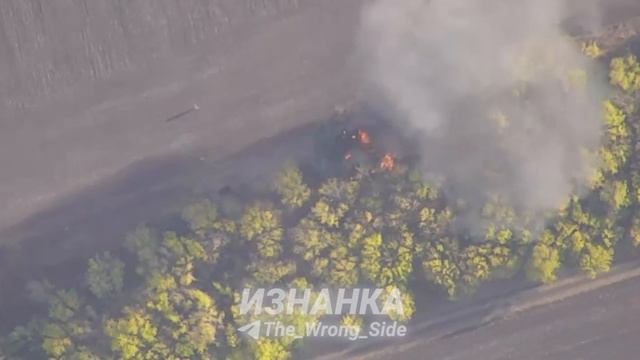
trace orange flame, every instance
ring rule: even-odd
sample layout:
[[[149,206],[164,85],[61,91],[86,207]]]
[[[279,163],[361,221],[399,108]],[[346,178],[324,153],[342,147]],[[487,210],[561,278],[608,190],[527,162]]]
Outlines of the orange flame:
[[[388,171],[394,170],[393,169],[395,165],[395,160],[392,154],[388,153],[382,157],[382,158],[379,165],[381,170]]]
[[[371,140],[369,134],[365,131],[361,129],[358,129],[357,134],[358,139],[361,144],[364,145],[369,145],[371,144]]]

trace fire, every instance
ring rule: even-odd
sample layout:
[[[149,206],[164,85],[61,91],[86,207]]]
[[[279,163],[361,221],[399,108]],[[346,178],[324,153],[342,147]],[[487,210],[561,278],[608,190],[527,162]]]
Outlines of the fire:
[[[361,129],[358,129],[357,132],[357,137],[359,141],[362,145],[369,145],[371,144],[371,140],[369,134],[365,131]]]
[[[395,164],[395,160],[392,154],[388,153],[384,155],[380,161],[379,165],[381,170],[389,171],[394,169]]]

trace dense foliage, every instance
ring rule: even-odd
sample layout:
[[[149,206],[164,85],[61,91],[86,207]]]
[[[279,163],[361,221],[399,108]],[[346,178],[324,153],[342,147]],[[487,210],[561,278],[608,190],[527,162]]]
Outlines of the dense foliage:
[[[295,165],[288,165],[277,177],[271,194],[257,194],[239,215],[228,214],[207,198],[196,202],[182,211],[183,231],[160,231],[141,225],[126,238],[127,257],[104,252],[89,260],[84,285],[74,289],[57,289],[45,281],[33,287],[34,298],[45,302],[48,312],[17,328],[3,340],[3,351],[10,359],[246,359],[288,359],[298,340],[285,338],[251,341],[239,336],[236,329],[251,319],[238,313],[239,292],[243,287],[280,285],[299,288],[331,286],[349,287],[358,285],[383,288],[396,287],[403,290],[406,312],[396,319],[409,321],[413,311],[412,285],[417,282],[431,283],[451,299],[467,293],[489,279],[522,271],[532,280],[548,284],[556,280],[560,269],[575,266],[592,278],[610,269],[616,246],[640,246],[640,217],[638,213],[640,179],[635,151],[640,130],[635,105],[640,85],[640,66],[633,54],[611,61],[611,83],[619,89],[603,106],[605,137],[598,153],[601,164],[585,197],[572,197],[554,213],[547,214],[544,229],[532,228],[525,215],[509,207],[497,196],[487,193],[481,213],[483,226],[481,234],[464,230],[457,221],[465,204],[449,197],[439,184],[426,182],[411,164],[399,162],[392,172],[360,167],[342,177],[322,179],[320,186],[306,185],[305,176]],[[281,317],[283,322],[299,325],[319,317],[295,313]],[[362,325],[367,319],[347,315],[342,323]],[[600,56],[599,49],[590,43],[587,50],[592,57]]]

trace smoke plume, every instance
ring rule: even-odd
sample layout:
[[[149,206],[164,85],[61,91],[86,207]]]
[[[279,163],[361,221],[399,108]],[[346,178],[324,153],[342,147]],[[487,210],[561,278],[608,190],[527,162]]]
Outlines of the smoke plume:
[[[471,203],[478,202],[488,194],[498,194],[517,209],[540,212],[556,208],[572,193],[585,186],[594,160],[584,149],[597,149],[601,136],[601,106],[596,93],[601,87],[585,76],[592,73],[589,62],[581,53],[580,45],[563,32],[560,24],[575,10],[558,0],[377,0],[364,10],[362,20],[362,54],[376,104],[382,104],[382,109],[419,140],[424,172],[443,174],[449,190]]]

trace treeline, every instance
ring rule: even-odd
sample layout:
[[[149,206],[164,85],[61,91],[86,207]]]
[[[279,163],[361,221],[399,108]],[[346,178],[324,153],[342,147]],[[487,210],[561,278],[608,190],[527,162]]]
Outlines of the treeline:
[[[119,256],[109,253],[99,254],[89,260],[84,283],[74,289],[59,289],[44,281],[31,288],[32,298],[45,304],[48,310],[4,337],[2,347],[6,359],[277,359],[288,359],[300,341],[289,338],[250,340],[240,337],[236,329],[254,319],[238,312],[239,293],[246,287],[275,286],[305,288],[366,286],[402,290],[405,313],[390,315],[395,320],[408,321],[415,309],[411,285],[422,281],[436,285],[451,299],[472,291],[487,280],[524,270],[530,279],[545,283],[554,282],[561,267],[578,267],[591,278],[610,269],[616,249],[640,245],[640,218],[638,211],[640,180],[636,149],[638,142],[637,97],[640,92],[640,65],[633,55],[612,60],[610,78],[617,91],[604,105],[605,138],[598,154],[603,166],[594,175],[590,192],[582,198],[572,197],[560,209],[548,215],[545,229],[534,229],[524,215],[505,205],[500,196],[488,194],[480,213],[483,235],[462,231],[456,219],[464,210],[464,203],[448,197],[439,185],[425,181],[411,164],[399,161],[391,171],[359,167],[345,176],[311,181],[294,165],[289,165],[279,174],[270,193],[256,194],[249,204],[215,204],[206,198],[191,205],[182,212],[183,226],[171,232],[140,226],[126,238],[126,254]],[[281,316],[280,321],[299,326],[318,317],[296,313]],[[362,327],[367,317],[343,316],[342,323]]]

